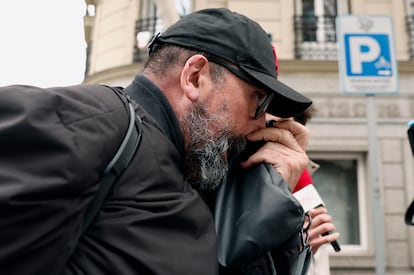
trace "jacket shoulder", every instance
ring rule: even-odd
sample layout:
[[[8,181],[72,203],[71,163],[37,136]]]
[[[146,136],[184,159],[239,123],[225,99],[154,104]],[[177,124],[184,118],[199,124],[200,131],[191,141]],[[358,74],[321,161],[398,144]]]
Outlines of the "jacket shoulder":
[[[5,233],[0,236],[0,254],[7,256],[0,263],[0,269],[10,274],[22,274],[22,268],[29,274],[57,274],[63,263],[61,257],[50,257],[50,255],[59,255],[70,244],[76,243],[82,219],[82,214],[98,187],[97,183],[105,167],[113,156],[122,140],[128,125],[129,116],[125,100],[111,88],[99,85],[80,85],[64,87],[44,88],[29,86],[15,85],[0,88],[0,172],[1,186],[0,207],[3,211],[0,227],[0,231]],[[22,234],[22,229],[30,225],[30,234]],[[19,243],[14,242],[19,238]]]

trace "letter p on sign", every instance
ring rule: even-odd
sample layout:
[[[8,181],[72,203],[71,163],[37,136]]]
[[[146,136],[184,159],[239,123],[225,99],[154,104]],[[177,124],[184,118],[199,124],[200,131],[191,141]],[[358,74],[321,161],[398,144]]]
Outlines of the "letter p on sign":
[[[363,36],[353,36],[349,38],[349,44],[351,53],[350,56],[350,64],[351,74],[360,74],[363,72],[362,67],[362,63],[371,62],[375,61],[379,57],[380,53],[380,47],[377,41],[371,37]]]
[[[392,70],[389,45],[388,36],[380,34],[361,35],[359,34],[348,34],[344,36],[347,49],[346,51],[347,73],[350,76],[388,76],[392,75]]]

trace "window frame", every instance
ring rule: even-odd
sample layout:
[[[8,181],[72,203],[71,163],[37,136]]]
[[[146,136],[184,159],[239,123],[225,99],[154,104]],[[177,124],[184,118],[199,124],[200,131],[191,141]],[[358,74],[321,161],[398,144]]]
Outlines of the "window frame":
[[[341,246],[341,255],[347,255],[364,254],[368,252],[369,248],[369,241],[368,237],[369,227],[368,223],[369,219],[367,208],[368,203],[367,167],[367,162],[366,153],[362,152],[318,152],[309,152],[309,158],[313,160],[321,159],[329,161],[330,160],[356,160],[357,178],[357,187],[358,193],[357,197],[358,201],[359,226],[360,244],[342,244],[340,238],[338,240]],[[329,255],[334,255],[337,253],[330,249]]]
[[[405,1],[406,5],[406,14],[409,15],[414,15],[414,0],[407,0]]]

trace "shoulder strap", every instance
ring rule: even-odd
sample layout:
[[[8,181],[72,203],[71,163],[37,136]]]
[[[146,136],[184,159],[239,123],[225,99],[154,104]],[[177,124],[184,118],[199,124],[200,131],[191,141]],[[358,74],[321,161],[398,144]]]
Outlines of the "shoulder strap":
[[[142,123],[140,117],[136,115],[133,107],[131,103],[128,103],[130,116],[129,126],[123,141],[122,142],[114,156],[105,169],[103,176],[99,184],[99,188],[92,201],[89,205],[85,215],[82,229],[82,233],[84,233],[94,219],[102,205],[112,185],[128,165],[135,153],[140,141],[142,133]]]

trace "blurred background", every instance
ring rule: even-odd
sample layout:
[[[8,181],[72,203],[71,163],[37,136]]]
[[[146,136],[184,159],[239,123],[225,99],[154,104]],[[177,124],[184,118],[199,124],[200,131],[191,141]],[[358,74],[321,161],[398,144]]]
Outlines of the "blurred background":
[[[19,83],[30,84],[45,87],[75,84],[83,81],[84,75],[86,55],[86,45],[83,18],[85,14],[86,4],[84,0],[5,0],[1,0],[0,5],[0,86]]]

